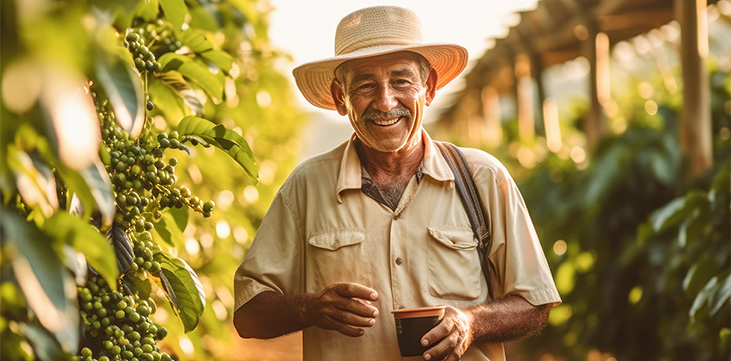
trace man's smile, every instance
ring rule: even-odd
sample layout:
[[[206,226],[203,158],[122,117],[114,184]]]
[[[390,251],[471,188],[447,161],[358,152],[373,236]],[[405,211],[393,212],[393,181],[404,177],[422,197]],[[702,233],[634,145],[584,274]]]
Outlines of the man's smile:
[[[387,118],[371,119],[376,125],[381,126],[387,126],[392,125],[398,122],[402,117],[394,117],[392,118]]]

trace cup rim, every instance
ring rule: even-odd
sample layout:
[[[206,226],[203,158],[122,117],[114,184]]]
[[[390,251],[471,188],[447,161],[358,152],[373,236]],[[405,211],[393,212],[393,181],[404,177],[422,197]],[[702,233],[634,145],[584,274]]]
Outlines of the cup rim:
[[[395,319],[415,318],[422,317],[435,317],[433,316],[442,317],[444,313],[445,306],[432,306],[428,307],[424,307],[410,308],[397,310],[393,310],[392,313]]]

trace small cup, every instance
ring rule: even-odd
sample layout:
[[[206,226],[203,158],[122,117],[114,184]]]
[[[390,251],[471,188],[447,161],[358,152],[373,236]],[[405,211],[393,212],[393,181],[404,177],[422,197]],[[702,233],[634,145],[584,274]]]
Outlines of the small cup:
[[[435,326],[439,324],[444,315],[445,306],[438,306],[434,307],[423,307],[397,310],[391,311],[395,319],[398,343],[401,355],[402,357],[421,356],[428,348],[421,345],[421,340],[424,335]]]

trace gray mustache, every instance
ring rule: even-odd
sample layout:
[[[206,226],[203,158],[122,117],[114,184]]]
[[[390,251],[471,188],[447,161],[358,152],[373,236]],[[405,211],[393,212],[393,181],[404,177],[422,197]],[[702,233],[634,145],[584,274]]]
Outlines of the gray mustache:
[[[369,106],[362,115],[362,120],[371,120],[377,118],[388,118],[406,116],[411,116],[411,111],[402,104],[399,104],[397,107],[387,112],[383,112],[375,109]]]

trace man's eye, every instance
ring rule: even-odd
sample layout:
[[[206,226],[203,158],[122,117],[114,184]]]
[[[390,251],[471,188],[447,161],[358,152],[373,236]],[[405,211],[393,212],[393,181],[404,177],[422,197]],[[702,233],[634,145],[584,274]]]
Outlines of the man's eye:
[[[412,83],[409,81],[404,79],[400,79],[395,81],[395,85],[401,87],[409,86]]]

